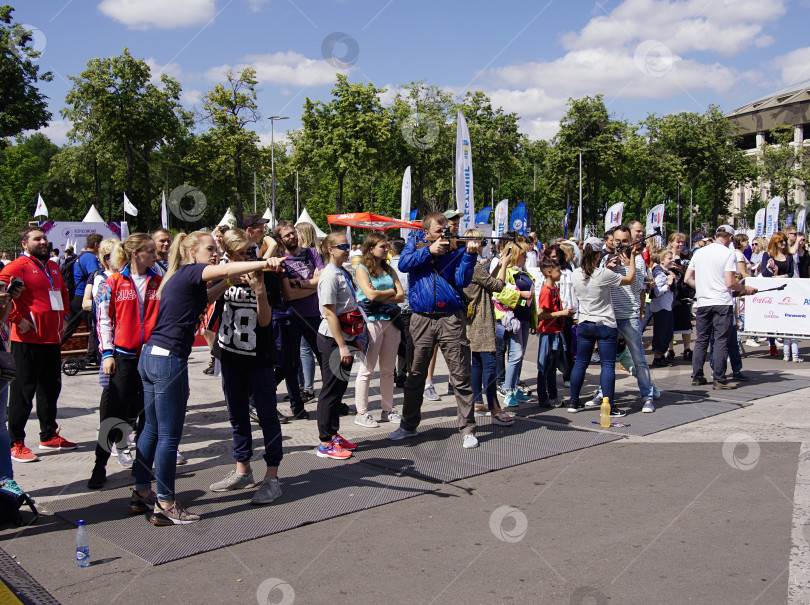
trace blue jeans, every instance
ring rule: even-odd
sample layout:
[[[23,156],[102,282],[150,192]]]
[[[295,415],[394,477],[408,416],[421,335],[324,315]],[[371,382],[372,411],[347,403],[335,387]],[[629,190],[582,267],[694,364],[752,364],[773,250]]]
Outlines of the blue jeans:
[[[8,388],[8,382],[0,381],[0,480],[4,480],[13,479],[13,472],[12,463],[10,455],[10,443],[7,425],[7,409],[9,389]]]
[[[314,353],[307,340],[302,337],[300,349],[301,362],[298,373],[299,384],[304,386],[304,389],[308,392],[314,391],[314,378],[316,362]]]
[[[615,363],[618,341],[618,329],[599,325],[589,322],[583,322],[578,325],[577,336],[577,358],[571,376],[571,403],[579,403],[580,392],[584,382],[585,373],[590,361],[595,346],[598,342],[601,363],[600,384],[601,393],[613,404],[614,399]]]
[[[145,346],[137,366],[143,382],[145,426],[138,440],[136,451],[136,490],[146,490],[151,488],[151,470],[154,462],[157,495],[161,501],[170,502],[175,499],[176,456],[182,434],[189,393],[187,358],[181,358],[170,354],[166,356],[152,355],[153,346]]]
[[[640,393],[644,401],[653,398],[654,394],[654,388],[651,379],[650,374],[643,347],[641,332],[641,323],[638,317],[626,319],[616,319],[619,332],[623,335],[625,343],[635,366],[636,377]],[[597,393],[597,396],[602,397],[604,392],[600,389]],[[601,343],[599,349],[601,358],[602,354]]]
[[[652,350],[661,356],[665,356],[667,352],[669,345],[672,341],[674,332],[674,313],[670,310],[662,309],[652,314],[655,319],[653,330]]]
[[[541,333],[539,335],[537,367],[537,396],[541,405],[545,403],[550,399],[557,399],[556,370],[560,356],[564,354],[564,345],[562,333]]]
[[[506,332],[505,339],[509,349],[508,353],[504,385],[504,388],[508,391],[514,390],[520,378],[523,360],[528,342],[528,338],[530,330],[529,322],[522,322],[518,333]]]
[[[496,402],[496,356],[494,352],[472,352],[472,358],[471,377],[473,385],[474,402],[483,402],[482,386],[483,384],[483,391],[486,395],[488,409],[493,410]]]

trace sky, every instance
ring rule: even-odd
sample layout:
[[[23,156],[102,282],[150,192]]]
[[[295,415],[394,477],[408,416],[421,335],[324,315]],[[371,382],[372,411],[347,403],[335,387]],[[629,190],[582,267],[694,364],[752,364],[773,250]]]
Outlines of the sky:
[[[601,93],[613,117],[638,122],[651,113],[704,112],[711,103],[727,112],[778,89],[810,79],[810,44],[806,37],[810,0],[610,0],[468,1],[432,0],[6,0],[16,8],[13,18],[34,31],[34,45],[43,52],[38,64],[55,75],[52,82],[40,85],[54,118],[43,130],[57,144],[64,144],[71,125],[58,114],[72,85],[68,77],[80,75],[89,59],[120,55],[125,47],[149,64],[156,81],[163,71],[181,81],[185,107],[200,107],[200,96],[223,79],[225,71],[253,65],[259,78],[258,102],[263,116],[286,116],[290,119],[274,123],[276,140],[286,139],[286,130],[299,128],[304,99],[328,100],[338,71],[354,82],[369,82],[387,90],[382,101],[389,104],[399,85],[422,80],[460,96],[470,89],[484,91],[496,106],[520,116],[519,129],[531,139],[549,139],[555,135],[569,99]],[[262,144],[270,144],[270,122],[264,118],[256,128]]]

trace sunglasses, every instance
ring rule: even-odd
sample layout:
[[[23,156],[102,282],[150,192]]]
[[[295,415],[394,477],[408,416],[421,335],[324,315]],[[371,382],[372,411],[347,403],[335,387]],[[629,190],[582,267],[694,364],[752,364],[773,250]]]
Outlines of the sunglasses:
[[[350,249],[350,245],[347,243],[345,244],[340,244],[332,247],[345,251],[347,251]]]

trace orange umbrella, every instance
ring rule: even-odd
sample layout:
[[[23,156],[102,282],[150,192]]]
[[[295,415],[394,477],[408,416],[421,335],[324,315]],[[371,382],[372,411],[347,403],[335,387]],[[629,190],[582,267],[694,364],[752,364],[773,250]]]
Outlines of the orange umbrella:
[[[360,213],[351,213],[332,215],[327,215],[327,221],[331,225],[378,230],[383,231],[394,228],[422,230],[422,226],[421,221],[404,221],[400,219],[384,216],[366,212]]]

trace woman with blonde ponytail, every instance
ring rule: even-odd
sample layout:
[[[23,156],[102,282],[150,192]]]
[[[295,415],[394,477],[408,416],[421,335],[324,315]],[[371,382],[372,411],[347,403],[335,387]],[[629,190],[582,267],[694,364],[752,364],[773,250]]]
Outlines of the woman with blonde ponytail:
[[[162,278],[151,268],[156,258],[156,245],[147,233],[134,233],[104,254],[102,261],[107,267],[118,269],[107,278],[96,300],[98,336],[102,355],[102,374],[109,377],[106,397],[102,396],[100,407],[100,423],[103,431],[108,419],[127,419],[140,417],[142,426],[143,410],[143,386],[138,370],[140,352],[154,325],[158,310],[157,290]],[[127,446],[128,426],[123,422],[101,435],[96,446],[95,463],[88,485],[89,489],[100,489],[106,481],[106,465],[114,448],[120,464],[126,468],[132,468],[132,458]],[[143,512],[142,498],[133,497],[129,508],[134,512]]]
[[[280,265],[280,259],[217,264],[217,244],[209,233],[197,231],[189,234],[179,233],[170,248],[168,268],[157,292],[160,302],[155,326],[142,353],[138,368],[144,387],[145,426],[137,444],[136,469],[136,488],[132,498],[140,498],[143,505],[154,504],[151,522],[158,526],[193,523],[201,517],[187,511],[175,497],[176,453],[182,433],[189,391],[188,360],[196,332],[207,305],[218,298],[232,285],[231,279],[267,268],[276,271]],[[154,462],[157,493],[151,491],[151,471]],[[207,287],[207,281],[222,280],[219,284]]]

